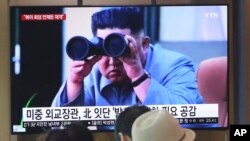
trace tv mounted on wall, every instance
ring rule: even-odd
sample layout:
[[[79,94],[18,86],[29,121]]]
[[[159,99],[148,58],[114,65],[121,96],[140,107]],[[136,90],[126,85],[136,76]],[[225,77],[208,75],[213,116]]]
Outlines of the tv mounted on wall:
[[[123,7],[136,7],[142,11],[143,15],[144,34],[150,37],[150,42],[149,46],[154,50],[162,49],[159,55],[153,55],[157,59],[155,66],[149,67],[151,64],[142,65],[144,69],[150,73],[150,81],[149,86],[155,83],[160,85],[165,91],[159,88],[148,88],[159,90],[155,95],[162,93],[160,101],[157,97],[150,99],[147,95],[144,102],[134,93],[135,101],[131,100],[128,105],[122,102],[114,104],[103,94],[97,96],[94,89],[92,96],[92,102],[83,101],[77,104],[59,104],[55,104],[56,96],[61,98],[67,96],[64,92],[60,92],[60,89],[65,89],[64,85],[70,73],[70,63],[72,60],[68,52],[69,41],[75,37],[83,38],[93,43],[94,36],[91,30],[91,18],[92,14],[101,10],[107,10],[115,7],[87,6],[80,7],[64,6],[32,6],[10,7],[11,31],[11,56],[10,60],[11,64],[11,128],[13,134],[26,133],[39,133],[49,128],[53,128],[67,125],[75,121],[83,121],[92,131],[112,131],[117,115],[128,106],[136,104],[144,104],[153,109],[165,109],[172,113],[180,122],[185,127],[197,129],[222,129],[228,127],[228,65],[227,61],[228,55],[228,5],[168,5],[146,6],[120,6]],[[183,87],[197,91],[192,97],[189,91],[178,92],[174,87]],[[184,76],[178,76],[182,71],[178,67],[183,66],[189,68],[188,75]],[[83,40],[73,42],[81,49],[72,51],[78,55],[83,52],[82,48],[83,44],[77,45]],[[182,62],[182,59],[178,60],[178,55],[188,58],[189,62]],[[108,40],[101,37],[99,46],[104,47],[103,42]],[[172,96],[180,100],[180,102],[174,102],[170,100]],[[118,39],[127,39],[124,34]],[[121,100],[121,97],[115,97],[116,101]],[[168,60],[172,61],[171,65],[166,63]],[[104,51],[103,56],[110,56]],[[87,85],[95,82],[86,81]],[[118,58],[121,56],[113,56],[113,58]],[[85,99],[84,93],[80,93]],[[130,82],[125,85],[131,86]],[[162,71],[167,74],[162,75]],[[168,68],[165,72],[164,67]],[[151,58],[150,61],[156,61]],[[225,61],[220,64],[221,60]],[[166,50],[167,54],[163,54]],[[180,80],[172,80],[175,78]],[[174,64],[177,66],[170,66]]]

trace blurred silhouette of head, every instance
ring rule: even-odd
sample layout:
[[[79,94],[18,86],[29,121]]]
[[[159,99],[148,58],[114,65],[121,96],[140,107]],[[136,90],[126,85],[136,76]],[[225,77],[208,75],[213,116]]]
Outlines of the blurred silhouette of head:
[[[143,114],[151,110],[150,109],[150,108],[146,106],[142,105],[135,105],[128,107],[118,115],[115,126],[115,130],[114,131],[115,137],[117,141],[121,141],[121,136],[125,135],[131,138],[131,132],[132,126],[137,117],[138,117]]]
[[[39,137],[37,141],[84,141],[94,141],[93,136],[91,132],[85,125],[78,123],[72,123],[64,129],[54,129],[48,130]]]

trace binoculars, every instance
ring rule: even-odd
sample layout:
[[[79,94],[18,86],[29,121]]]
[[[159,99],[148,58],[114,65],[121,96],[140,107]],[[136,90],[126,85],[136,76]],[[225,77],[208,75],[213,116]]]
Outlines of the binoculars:
[[[71,38],[68,42],[66,46],[66,51],[68,56],[73,60],[84,60],[93,55],[103,55],[113,57],[117,57],[122,56],[128,52],[128,42],[126,38],[125,39],[125,35],[117,33],[111,33],[104,39],[103,39],[99,37],[95,37],[91,40],[88,40],[87,38],[80,36],[75,36]]]

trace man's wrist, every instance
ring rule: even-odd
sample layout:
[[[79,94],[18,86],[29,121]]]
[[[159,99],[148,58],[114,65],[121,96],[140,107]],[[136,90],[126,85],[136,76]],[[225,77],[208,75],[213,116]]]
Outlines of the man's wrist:
[[[149,73],[148,72],[144,70],[144,71],[143,75],[142,75],[134,81],[132,81],[132,85],[133,87],[137,87],[139,85],[148,78],[150,78],[151,77]]]

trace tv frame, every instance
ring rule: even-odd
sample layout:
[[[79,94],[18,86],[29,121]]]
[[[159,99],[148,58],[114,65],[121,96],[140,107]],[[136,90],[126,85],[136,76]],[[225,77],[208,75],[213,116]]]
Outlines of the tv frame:
[[[230,23],[228,18],[228,27],[227,25],[228,29],[229,29],[229,28],[230,24],[229,26]],[[230,50],[229,44],[228,43],[228,53]],[[226,129],[229,127],[222,127],[224,128],[219,128],[222,129]],[[228,41],[226,42],[229,42],[230,38],[229,40],[230,37],[228,35]],[[177,6],[175,5],[165,5],[168,6]],[[11,54],[11,59],[14,59],[12,57],[14,56],[12,55]],[[227,13],[228,11],[228,15],[229,15],[229,7]],[[213,129],[218,129],[216,128],[210,128]],[[11,132],[14,134],[16,134],[16,131],[15,133]],[[144,6],[146,5],[141,5]],[[229,32],[230,30],[227,31]],[[195,6],[197,6],[196,4]],[[38,7],[40,7],[39,5]],[[61,7],[60,5],[59,7]],[[83,7],[85,7],[84,5]],[[13,8],[12,6],[11,8]],[[230,56],[229,54],[228,56]],[[223,5],[224,5],[224,4],[223,3]],[[157,6],[158,6],[158,5],[157,4]],[[186,5],[185,4],[185,6],[186,6]],[[190,4],[190,6],[191,6],[191,5]],[[198,4],[198,6],[199,6],[199,5]],[[227,4],[227,6],[228,6],[228,5]],[[42,7],[43,7],[43,6],[42,5]],[[71,7],[71,6],[70,5],[70,7]],[[73,5],[73,7],[74,7],[74,6]],[[229,17],[230,16],[228,16],[228,17]],[[13,42],[12,41],[12,43],[13,43]],[[229,73],[228,72],[228,74],[229,74]],[[229,96],[228,97],[229,99]],[[31,97],[30,96],[30,98],[31,98]],[[228,101],[229,103],[229,100]],[[228,103],[228,105],[229,105],[229,104]],[[228,109],[228,111],[229,111],[229,110]],[[228,126],[229,126],[229,125],[228,124]],[[17,134],[18,134],[18,133],[17,132]],[[229,34],[229,33],[228,33],[228,34]]]

